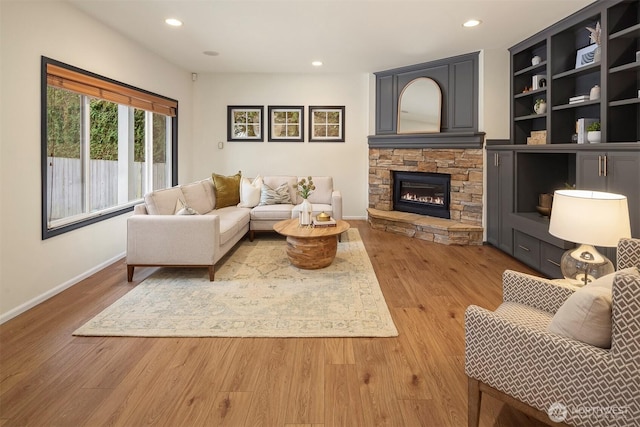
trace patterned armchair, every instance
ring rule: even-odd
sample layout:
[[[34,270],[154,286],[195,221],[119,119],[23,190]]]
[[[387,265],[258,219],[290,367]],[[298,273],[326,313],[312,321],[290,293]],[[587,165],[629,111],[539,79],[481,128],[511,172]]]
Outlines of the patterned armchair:
[[[475,306],[468,306],[465,315],[466,349],[465,370],[469,379],[468,426],[478,427],[482,393],[490,394],[542,422],[552,425],[590,426],[640,426],[640,277],[622,272],[616,273],[612,288],[612,340],[610,349],[595,347],[573,339],[547,332],[547,327],[557,310],[575,290],[552,281],[512,271],[505,271],[503,278],[503,302],[494,312]],[[640,268],[640,239],[621,239],[617,249],[618,271],[633,266]]]

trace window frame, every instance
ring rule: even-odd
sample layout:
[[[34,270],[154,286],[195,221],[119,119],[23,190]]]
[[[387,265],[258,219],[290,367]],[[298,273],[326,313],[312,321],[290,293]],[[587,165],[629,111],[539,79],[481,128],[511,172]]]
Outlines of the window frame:
[[[41,61],[41,194],[41,232],[43,240],[124,214],[132,211],[134,207],[140,201],[134,201],[125,205],[117,205],[70,223],[53,228],[49,228],[47,195],[48,181],[48,130],[47,113],[48,109],[47,94],[49,84],[48,79],[48,64],[52,65],[95,81],[115,89],[120,89],[128,93],[136,93],[153,99],[166,100],[168,104],[174,105],[173,115],[165,114],[159,111],[154,112],[163,114],[171,119],[171,187],[178,183],[178,101],[164,96],[129,85],[53,59],[42,56]],[[117,101],[86,93],[85,95],[105,99],[111,102]],[[138,106],[129,104],[130,106],[141,109],[145,109]]]

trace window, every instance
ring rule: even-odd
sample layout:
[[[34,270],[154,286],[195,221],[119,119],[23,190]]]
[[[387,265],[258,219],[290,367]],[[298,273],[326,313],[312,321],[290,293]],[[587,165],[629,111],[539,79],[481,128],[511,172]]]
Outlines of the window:
[[[176,158],[177,144],[177,102],[43,57],[42,66],[42,235],[44,239],[130,211],[146,192],[172,186],[177,176]]]

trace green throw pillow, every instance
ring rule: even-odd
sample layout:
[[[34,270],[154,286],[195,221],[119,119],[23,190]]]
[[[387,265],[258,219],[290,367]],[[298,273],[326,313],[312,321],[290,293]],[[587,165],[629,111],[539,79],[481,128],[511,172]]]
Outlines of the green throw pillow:
[[[235,175],[231,176],[224,176],[213,173],[212,178],[215,190],[216,204],[215,209],[219,209],[225,207],[237,205],[240,201],[240,190],[241,172],[239,172]]]

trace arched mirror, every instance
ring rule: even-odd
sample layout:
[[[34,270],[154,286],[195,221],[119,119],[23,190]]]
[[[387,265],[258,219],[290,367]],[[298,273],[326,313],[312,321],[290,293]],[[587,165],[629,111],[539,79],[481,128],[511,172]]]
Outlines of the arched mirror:
[[[441,124],[441,114],[442,94],[439,86],[433,79],[425,77],[421,77],[413,80],[405,86],[400,95],[398,105],[398,114],[397,133],[436,133],[440,132]]]

